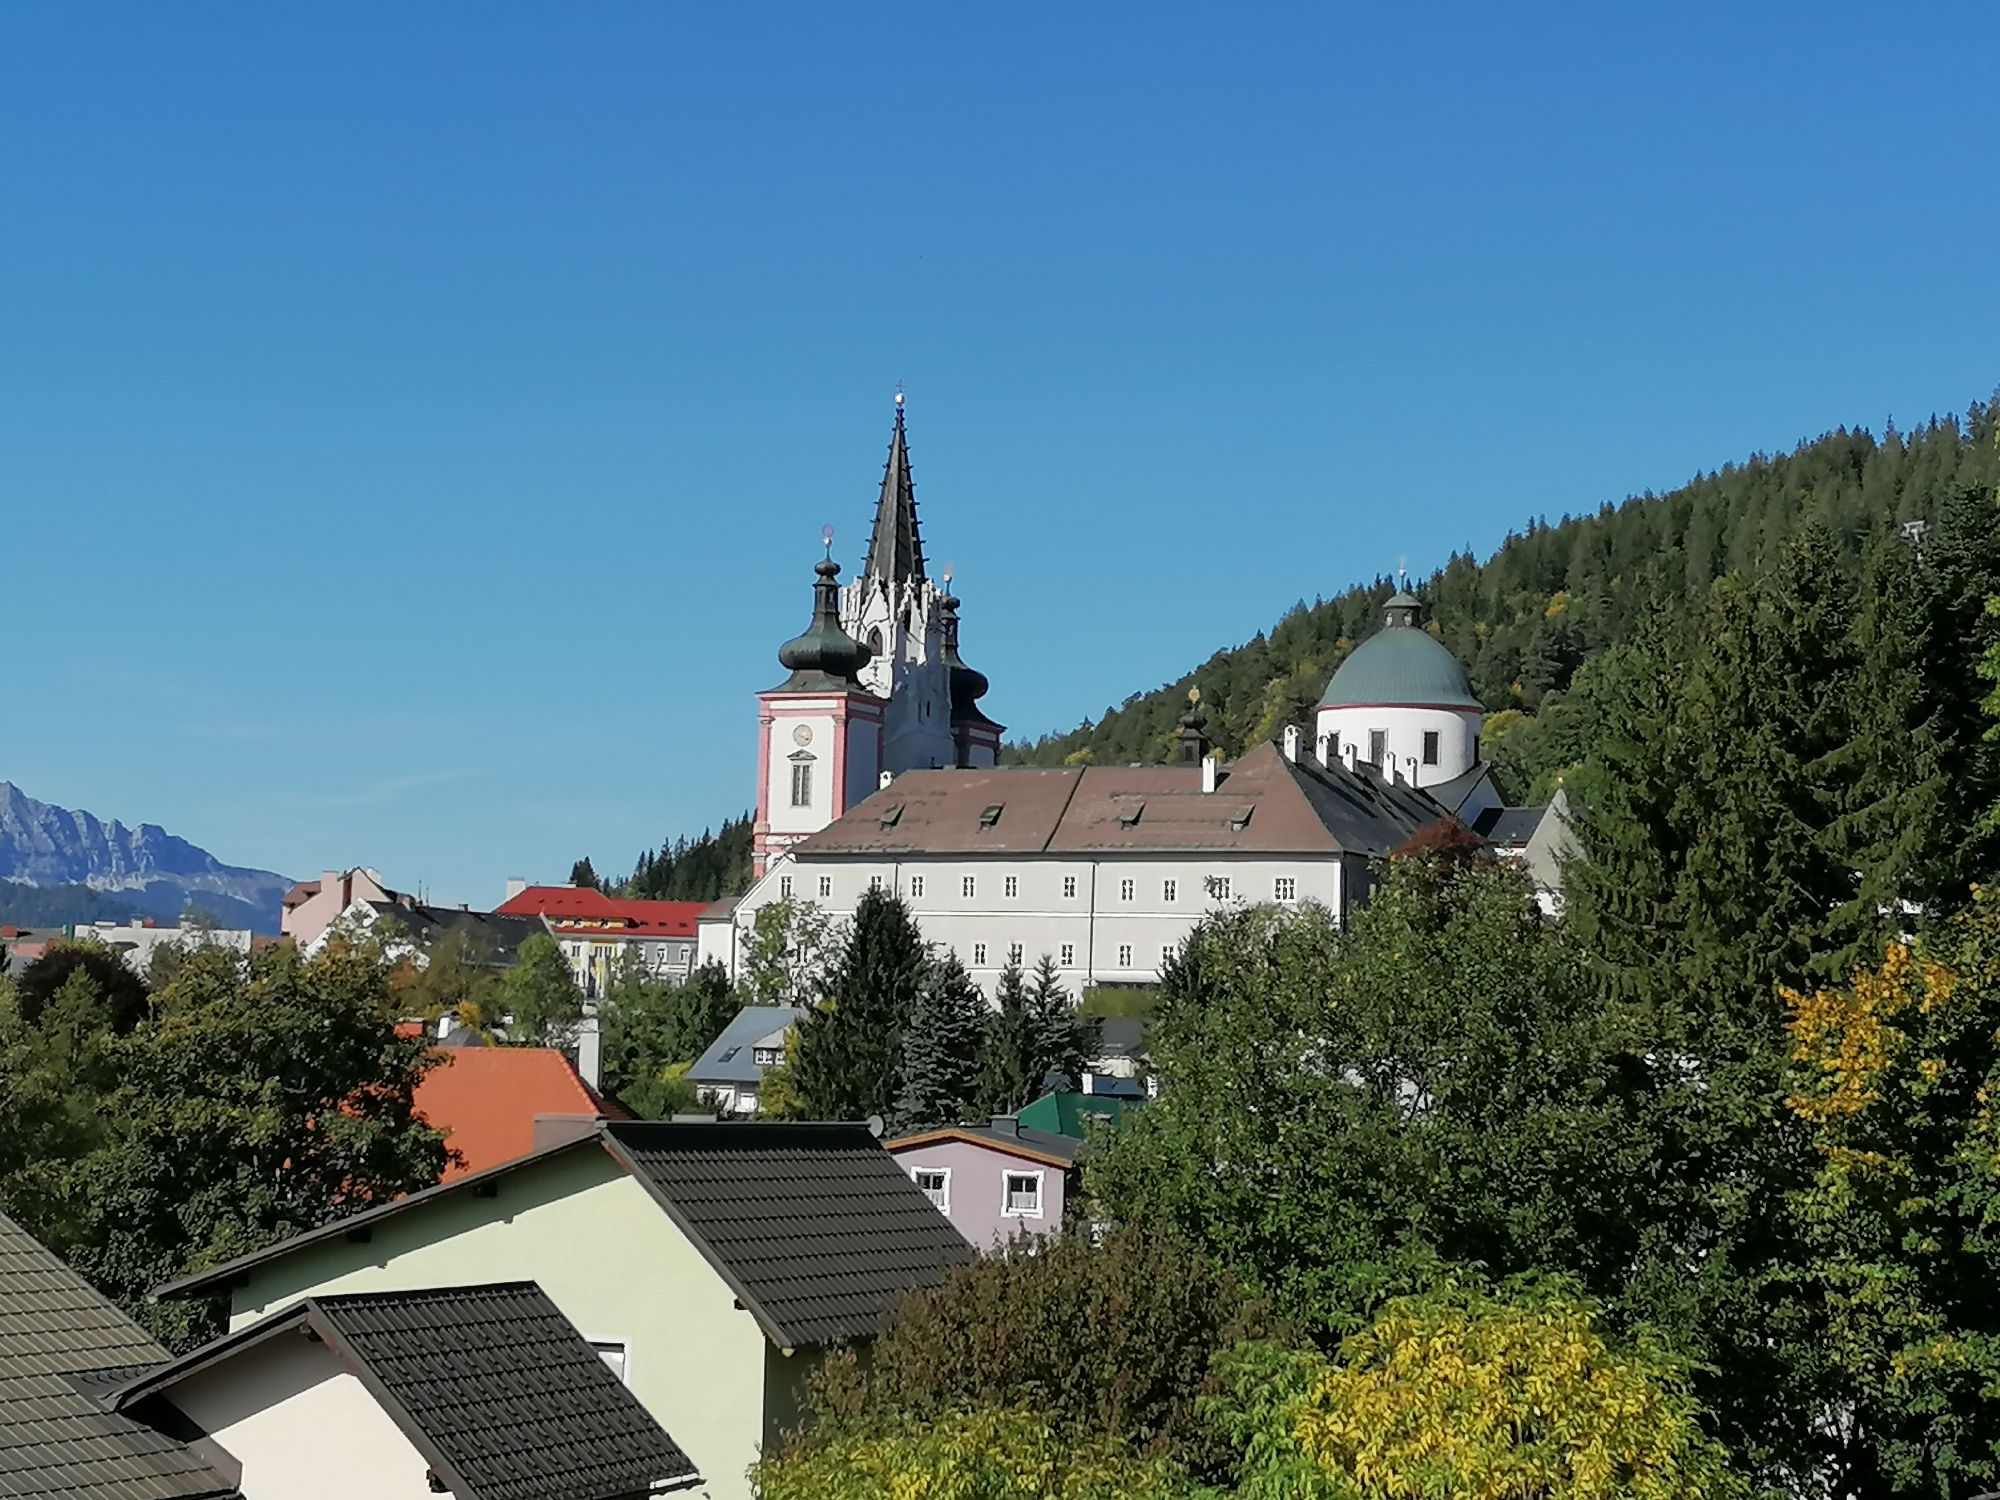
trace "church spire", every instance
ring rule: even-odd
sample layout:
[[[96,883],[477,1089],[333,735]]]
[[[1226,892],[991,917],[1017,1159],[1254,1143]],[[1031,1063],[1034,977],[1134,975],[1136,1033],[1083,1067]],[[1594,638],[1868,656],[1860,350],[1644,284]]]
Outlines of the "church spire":
[[[899,387],[895,396],[894,429],[863,577],[894,584],[924,579],[926,575],[906,441],[903,393]]]

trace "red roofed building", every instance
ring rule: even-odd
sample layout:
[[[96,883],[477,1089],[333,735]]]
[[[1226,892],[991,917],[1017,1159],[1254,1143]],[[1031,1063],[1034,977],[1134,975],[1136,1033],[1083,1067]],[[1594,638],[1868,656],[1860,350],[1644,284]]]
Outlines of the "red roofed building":
[[[572,886],[527,886],[513,891],[495,913],[513,916],[541,916],[549,923],[587,998],[599,996],[627,950],[636,952],[649,975],[662,982],[679,983],[691,975],[696,963],[697,921],[706,903],[613,898],[593,888]]]
[[[472,1045],[437,1048],[442,1061],[425,1075],[414,1096],[415,1113],[445,1135],[445,1142],[462,1159],[447,1166],[441,1180],[448,1181],[522,1157],[540,1148],[585,1134],[599,1118],[626,1119],[631,1116],[584,1083],[565,1054],[548,1048]]]

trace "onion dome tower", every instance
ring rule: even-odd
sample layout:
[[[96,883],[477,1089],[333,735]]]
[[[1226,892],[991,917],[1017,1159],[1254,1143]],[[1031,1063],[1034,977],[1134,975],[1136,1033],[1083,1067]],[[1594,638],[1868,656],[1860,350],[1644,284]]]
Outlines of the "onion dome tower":
[[[1324,760],[1352,759],[1422,787],[1452,781],[1478,764],[1482,706],[1472,692],[1466,672],[1450,651],[1421,625],[1422,601],[1401,587],[1384,605],[1384,627],[1357,647],[1335,672],[1320,703],[1316,726]]]
[[[996,764],[1000,739],[1005,727],[989,718],[977,705],[990,686],[987,676],[966,664],[959,652],[959,599],[947,591],[941,598],[942,645],[941,658],[947,670],[949,685],[950,721],[957,752],[956,763],[959,767],[984,767]],[[948,591],[952,572],[948,567],[942,576]]]
[[[759,763],[757,813],[753,828],[753,868],[758,875],[791,844],[827,825],[875,789],[881,769],[882,723],[887,704],[864,687],[861,678],[873,655],[870,647],[844,630],[840,618],[839,566],[831,559],[832,528],[822,533],[828,556],[815,566],[814,605],[809,628],[780,647],[777,657],[790,675],[776,687],[759,695]]]

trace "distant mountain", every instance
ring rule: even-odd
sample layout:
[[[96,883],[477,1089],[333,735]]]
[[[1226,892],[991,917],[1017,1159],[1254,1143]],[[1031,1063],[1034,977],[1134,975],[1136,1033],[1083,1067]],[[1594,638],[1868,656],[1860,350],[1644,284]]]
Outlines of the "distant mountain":
[[[0,881],[38,887],[82,887],[114,894],[117,902],[140,914],[174,920],[191,901],[215,914],[225,926],[247,926],[266,934],[278,931],[281,897],[293,882],[273,872],[226,865],[204,850],[150,823],[132,827],[41,802],[0,780]],[[5,913],[7,890],[0,884],[0,915]]]

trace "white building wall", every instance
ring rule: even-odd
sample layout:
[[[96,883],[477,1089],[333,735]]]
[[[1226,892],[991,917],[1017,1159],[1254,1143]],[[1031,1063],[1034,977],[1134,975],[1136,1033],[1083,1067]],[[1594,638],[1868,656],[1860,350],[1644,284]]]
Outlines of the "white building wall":
[[[1314,730],[1320,741],[1337,733],[1343,750],[1352,745],[1363,763],[1371,762],[1371,733],[1385,732],[1387,748],[1399,776],[1421,787],[1453,779],[1471,769],[1477,759],[1481,714],[1476,710],[1395,706],[1321,707]],[[1423,764],[1423,737],[1426,730],[1440,735],[1436,765]]]
[[[910,587],[883,587],[879,581],[863,575],[843,592],[842,626],[851,636],[874,647],[877,653],[860,675],[864,686],[876,696],[889,699],[882,731],[881,768],[897,771],[955,766],[956,744],[950,723],[949,674],[942,660],[942,594],[934,583],[925,579]]]
[[[242,1465],[240,1492],[245,1500],[434,1500],[427,1462],[362,1385],[323,1344],[310,1342],[302,1332],[287,1332],[182,1381],[169,1391],[169,1399]]]
[[[767,787],[764,802],[770,835],[775,839],[798,839],[827,825],[834,817],[836,715],[831,700],[792,699],[770,706],[769,748],[766,758]],[[807,765],[811,772],[808,798],[802,806],[793,804],[793,765]]]

